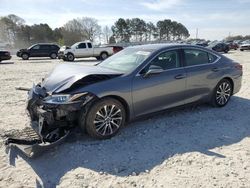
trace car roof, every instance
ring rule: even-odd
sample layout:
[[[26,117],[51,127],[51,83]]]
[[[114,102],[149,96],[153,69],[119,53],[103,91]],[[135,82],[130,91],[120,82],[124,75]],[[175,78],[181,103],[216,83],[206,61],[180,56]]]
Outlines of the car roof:
[[[157,44],[153,44],[139,45],[128,47],[130,48],[141,49],[143,50],[156,51],[164,49],[171,48],[180,47],[178,48],[185,47],[192,47],[202,49],[209,50],[206,48],[201,46],[189,44],[185,44],[173,43],[159,43]]]
[[[57,44],[51,43],[38,43],[33,45],[54,45],[59,46]]]

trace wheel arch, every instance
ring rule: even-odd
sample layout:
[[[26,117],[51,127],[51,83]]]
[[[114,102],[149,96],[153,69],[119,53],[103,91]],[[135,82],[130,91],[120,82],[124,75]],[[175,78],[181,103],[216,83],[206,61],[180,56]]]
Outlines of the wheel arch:
[[[101,98],[98,99],[112,98],[115,99],[121,103],[124,107],[126,115],[126,122],[128,122],[130,118],[130,109],[128,103],[127,104],[126,100],[119,96],[115,95],[109,95],[105,96]]]
[[[75,56],[73,52],[72,52],[67,52],[66,55],[72,54],[75,58]]]
[[[221,79],[221,80],[225,79],[229,81],[232,86],[232,95],[234,91],[234,83],[232,78],[228,77],[225,77]]]
[[[22,52],[20,56],[22,57],[23,54],[28,54],[26,55],[30,56],[30,52],[25,52],[27,51],[23,52]]]
[[[106,51],[101,51],[100,54],[101,57],[101,54],[106,53],[109,57],[109,53]]]

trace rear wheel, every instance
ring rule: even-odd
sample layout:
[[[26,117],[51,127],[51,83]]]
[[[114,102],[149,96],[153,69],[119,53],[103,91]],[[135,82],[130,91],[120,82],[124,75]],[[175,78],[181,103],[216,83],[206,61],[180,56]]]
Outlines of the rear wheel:
[[[100,139],[105,139],[110,138],[116,134],[125,123],[126,113],[125,115],[125,110],[122,104],[118,101],[112,98],[106,98],[96,102],[89,108],[88,112],[84,113],[81,114],[80,118],[80,122],[79,122],[82,129],[85,130],[86,128],[87,133],[92,137]]]
[[[226,79],[222,79],[217,85],[214,91],[212,98],[211,104],[216,107],[222,107],[226,105],[230,99],[231,96],[233,91],[232,85],[230,81]]]
[[[108,58],[108,54],[106,52],[102,52],[100,55],[101,60],[104,60]]]
[[[23,60],[28,60],[29,59],[29,55],[27,53],[23,53],[21,57],[22,57]]]
[[[51,53],[50,56],[51,59],[56,59],[57,58],[57,54],[55,53]]]

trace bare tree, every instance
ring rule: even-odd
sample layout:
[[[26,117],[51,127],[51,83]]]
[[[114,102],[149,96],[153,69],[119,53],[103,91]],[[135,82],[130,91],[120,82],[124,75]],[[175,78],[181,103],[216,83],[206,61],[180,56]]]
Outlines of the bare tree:
[[[104,38],[105,41],[108,45],[109,41],[109,40],[113,33],[112,32],[111,28],[106,25],[106,26],[103,27],[102,31]]]
[[[84,17],[82,18],[78,18],[77,20],[79,23],[83,32],[83,36],[84,34],[86,38],[91,41],[95,41],[93,40],[100,35],[101,31],[101,27],[98,23],[97,19],[92,18],[88,17]]]

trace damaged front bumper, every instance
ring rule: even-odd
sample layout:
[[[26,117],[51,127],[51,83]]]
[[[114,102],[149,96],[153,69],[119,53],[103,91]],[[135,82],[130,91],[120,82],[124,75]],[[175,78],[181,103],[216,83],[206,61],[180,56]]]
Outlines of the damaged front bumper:
[[[6,146],[13,146],[18,148],[23,152],[29,157],[33,157],[54,146],[62,143],[69,134],[72,128],[74,128],[77,123],[78,115],[80,111],[86,103],[92,99],[89,95],[85,100],[81,100],[63,104],[55,104],[47,103],[43,100],[48,95],[40,85],[35,85],[28,93],[27,110],[32,122],[30,129],[26,128],[20,131],[16,134],[7,136],[6,142]]]
[[[66,139],[70,132],[71,131],[66,131],[61,135],[60,139],[57,140],[53,142],[43,142],[41,137],[40,137],[38,132],[34,129],[30,127],[26,127],[25,129],[21,130],[16,130],[13,135],[13,133],[9,135],[7,134],[5,135],[7,138],[5,142],[6,147],[7,145],[7,150],[9,150],[13,148],[13,147],[18,149],[28,157],[32,158],[37,156],[54,147],[60,144]],[[33,121],[32,126],[34,126],[35,122],[34,123]]]

